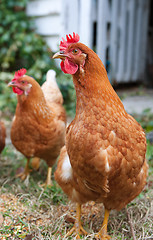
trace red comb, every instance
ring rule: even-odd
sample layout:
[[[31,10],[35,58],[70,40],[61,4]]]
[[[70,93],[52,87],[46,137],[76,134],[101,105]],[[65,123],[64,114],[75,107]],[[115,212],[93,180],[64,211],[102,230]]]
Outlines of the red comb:
[[[77,43],[78,42],[80,38],[78,34],[76,32],[76,35],[73,31],[73,37],[71,34],[67,35],[66,36],[66,41],[63,37],[62,40],[64,40],[60,42],[60,51],[65,50],[69,45],[69,44],[73,43]]]
[[[15,72],[14,79],[17,79],[23,76],[23,74],[24,76],[27,70],[23,68]]]

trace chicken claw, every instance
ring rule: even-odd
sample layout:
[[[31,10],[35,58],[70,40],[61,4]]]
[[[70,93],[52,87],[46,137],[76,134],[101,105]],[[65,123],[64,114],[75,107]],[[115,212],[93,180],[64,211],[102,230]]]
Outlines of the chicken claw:
[[[97,239],[104,240],[108,240],[112,238],[108,235],[104,235],[100,233],[99,233],[97,234],[96,234],[95,238]]]
[[[25,180],[30,173],[31,171],[29,167],[29,165],[30,159],[27,159],[27,161],[24,171],[20,172],[21,173],[16,174],[16,178],[20,177],[22,181]]]
[[[76,233],[76,239],[80,239],[80,235],[83,235],[81,234],[85,235],[89,234],[84,230],[82,226],[77,227],[76,224],[77,226],[76,222],[74,227],[72,227],[72,228],[66,235],[66,237],[70,236],[74,233]]]
[[[81,225],[81,219],[80,221],[81,213],[81,205],[77,203],[77,211],[76,220],[73,227],[72,228],[66,235],[66,237],[67,237],[73,234],[74,232],[76,236],[76,239],[80,239],[80,236],[81,234],[86,235],[88,234],[83,228]]]
[[[29,174],[30,173],[26,173],[24,169],[24,172],[20,173],[16,175],[16,178],[20,177],[22,181],[26,179]]]

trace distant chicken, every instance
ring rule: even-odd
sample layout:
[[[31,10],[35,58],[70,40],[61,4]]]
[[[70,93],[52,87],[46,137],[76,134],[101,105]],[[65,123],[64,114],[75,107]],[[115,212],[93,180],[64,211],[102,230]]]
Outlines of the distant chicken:
[[[0,122],[0,154],[2,152],[5,146],[5,145],[6,131],[4,123],[1,121]]]
[[[69,35],[66,40],[63,39],[60,43],[60,52],[56,53],[53,57],[62,59],[61,68],[64,73],[72,74],[77,97],[76,112],[76,116],[67,129],[66,136],[66,147],[62,148],[56,172],[55,173],[55,178],[64,191],[73,201],[77,203],[77,214],[76,221],[73,228],[67,235],[68,236],[75,232],[76,237],[79,238],[81,233],[86,233],[82,227],[80,222],[81,208],[81,204],[91,200],[103,203],[105,208],[104,220],[101,229],[95,237],[102,240],[111,239],[107,232],[107,227],[110,210],[115,209],[119,210],[126,206],[131,201],[142,191],[146,183],[148,167],[145,157],[146,149],[146,141],[145,134],[141,126],[137,123],[135,119],[126,112],[121,101],[113,89],[108,79],[104,66],[96,53],[82,43],[78,43],[79,39],[79,35],[73,33],[73,36]]]
[[[16,109],[15,117],[12,124],[11,133],[11,139],[13,144],[19,152],[20,151],[27,159],[27,163],[23,173],[22,171],[19,175],[23,181],[30,172],[29,165],[30,158],[32,158],[33,165],[37,168],[39,163],[39,158],[45,160],[48,165],[48,171],[47,176],[46,185],[52,185],[51,178],[51,173],[52,167],[56,160],[60,152],[61,147],[65,144],[65,132],[66,116],[65,111],[62,105],[63,101],[62,95],[60,91],[56,82],[55,76],[55,72],[52,70],[48,71],[47,75],[47,79],[41,88],[37,82],[31,77],[25,75],[27,69],[21,69],[14,74],[14,79],[7,85],[12,87],[15,94],[17,94],[18,102]]]

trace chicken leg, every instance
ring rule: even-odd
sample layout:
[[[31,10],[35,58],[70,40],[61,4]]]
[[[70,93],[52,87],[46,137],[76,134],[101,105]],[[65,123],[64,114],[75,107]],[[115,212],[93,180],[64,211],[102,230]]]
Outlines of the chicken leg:
[[[51,180],[52,168],[50,167],[48,167],[47,177],[46,182],[46,186],[52,186],[53,185]]]
[[[107,227],[108,221],[110,210],[106,209],[105,210],[104,218],[102,226],[100,230],[95,237],[96,237],[96,239],[104,240],[108,240],[112,238],[108,235],[107,234]]]
[[[22,179],[20,180],[25,180],[30,173],[31,171],[29,167],[30,158],[27,158],[27,162],[25,168],[24,167],[24,171],[21,172],[17,174],[16,173],[16,177],[20,177]]]
[[[49,187],[53,186],[51,179],[52,169],[51,167],[48,167],[47,177],[45,183],[44,183],[39,186],[47,188],[46,187],[48,186]]]
[[[76,235],[76,239],[80,239],[80,235],[82,234],[86,235],[88,234],[83,228],[81,225],[81,218],[80,220],[81,216],[81,205],[77,203],[76,215],[76,219],[73,227],[66,235],[66,237],[70,236],[70,234],[71,236],[74,231]]]

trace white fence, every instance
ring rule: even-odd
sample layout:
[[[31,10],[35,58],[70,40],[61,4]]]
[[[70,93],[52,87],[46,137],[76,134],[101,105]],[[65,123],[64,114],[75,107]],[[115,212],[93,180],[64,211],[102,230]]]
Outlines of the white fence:
[[[36,20],[36,24],[38,28],[38,33],[44,36],[54,51],[57,51],[57,43],[59,43],[61,37],[73,32],[77,32],[80,36],[80,40],[88,46],[96,51],[99,56],[102,60],[108,71],[109,79],[113,82],[125,82],[143,80],[146,60],[146,52],[147,32],[149,8],[149,0],[62,0],[39,0],[35,1],[30,1],[27,11],[30,16],[38,14]],[[38,1],[41,5],[40,10],[36,8]],[[45,7],[42,6],[45,1]]]
[[[146,59],[146,52],[147,30],[148,22],[149,4],[149,0],[70,0],[72,1],[66,0],[63,3],[64,15],[63,13],[64,29],[64,34],[75,31],[79,33],[81,37],[81,41],[85,43],[90,47],[93,48],[93,38],[96,38],[96,52],[102,60],[105,66],[106,66],[110,69],[108,70],[111,81],[122,82],[136,81],[144,79],[144,74]],[[96,31],[96,36],[94,36],[94,26],[97,26]]]
[[[61,0],[30,0],[27,5],[27,7],[26,11],[28,16],[36,18],[35,19],[35,23],[37,31],[37,33],[43,36],[47,43],[50,47],[52,51],[57,51],[58,47],[58,45],[61,33],[63,31],[62,26],[61,19],[62,5]]]

